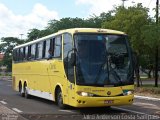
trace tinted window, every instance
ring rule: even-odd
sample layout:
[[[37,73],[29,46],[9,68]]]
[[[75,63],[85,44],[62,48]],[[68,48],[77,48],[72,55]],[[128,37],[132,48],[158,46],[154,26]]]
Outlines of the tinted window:
[[[26,46],[25,49],[25,60],[28,60],[28,46]]]
[[[23,48],[20,48],[20,61],[24,60],[23,59]]]
[[[45,58],[48,58],[49,54],[48,52],[50,48],[50,40],[47,40],[46,43],[45,49],[46,47],[45,52]]]
[[[25,55],[25,50],[26,50],[24,46],[23,49],[23,60],[26,60]]]
[[[16,58],[18,62],[20,58],[19,57],[19,49],[17,49],[16,51],[17,55],[16,53],[17,57],[16,55],[17,58]]]
[[[18,50],[13,50],[13,61],[16,61],[16,53],[17,55],[16,51]]]
[[[60,57],[61,55],[61,36],[57,36],[55,39],[54,52],[54,57]]]
[[[32,45],[31,46],[31,59],[35,59],[35,55],[36,45],[34,44]]]
[[[43,42],[39,42],[41,43],[37,43],[37,47],[36,56],[37,59],[41,59],[42,57],[43,44]]]
[[[68,51],[72,50],[72,36],[71,35],[66,33],[65,35],[64,33],[64,58],[66,58],[68,53]]]

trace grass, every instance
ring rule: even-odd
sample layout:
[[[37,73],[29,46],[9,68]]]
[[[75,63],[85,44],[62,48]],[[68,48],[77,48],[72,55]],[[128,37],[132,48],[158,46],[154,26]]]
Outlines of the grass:
[[[160,84],[159,87],[154,87],[154,85],[144,85],[140,87],[135,87],[135,94],[138,95],[148,96],[153,97],[160,98]]]

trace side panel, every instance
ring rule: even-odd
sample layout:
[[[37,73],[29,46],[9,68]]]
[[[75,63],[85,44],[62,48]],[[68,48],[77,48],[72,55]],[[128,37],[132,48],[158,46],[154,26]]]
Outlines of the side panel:
[[[60,60],[50,60],[49,62],[49,66],[48,73],[50,81],[51,91],[53,95],[55,101],[55,90],[57,86],[60,86],[63,94],[64,103],[67,104],[68,104],[67,96],[68,96],[67,92],[66,88],[67,90],[67,81],[64,71],[63,62]]]

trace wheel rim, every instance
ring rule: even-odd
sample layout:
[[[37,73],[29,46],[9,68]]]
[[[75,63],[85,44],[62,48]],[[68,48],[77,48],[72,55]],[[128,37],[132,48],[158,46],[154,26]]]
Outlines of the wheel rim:
[[[26,85],[24,89],[25,93],[25,97],[27,94]]]
[[[25,97],[28,98],[27,85],[25,85],[24,90]]]

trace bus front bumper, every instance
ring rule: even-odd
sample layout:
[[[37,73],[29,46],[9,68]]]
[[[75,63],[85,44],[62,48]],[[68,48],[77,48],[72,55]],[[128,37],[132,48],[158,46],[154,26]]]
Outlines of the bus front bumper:
[[[128,96],[124,96],[108,97],[85,97],[79,96],[75,97],[77,98],[75,104],[76,102],[75,107],[99,107],[112,106],[127,105],[131,105],[133,102],[134,95],[126,95]]]

